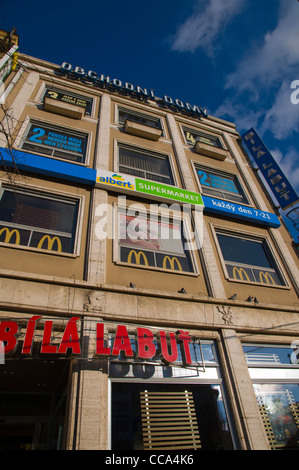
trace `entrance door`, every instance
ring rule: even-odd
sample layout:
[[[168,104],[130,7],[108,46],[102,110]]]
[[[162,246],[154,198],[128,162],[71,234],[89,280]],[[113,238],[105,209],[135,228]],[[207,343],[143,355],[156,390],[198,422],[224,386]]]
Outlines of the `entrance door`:
[[[195,385],[167,384],[121,383],[112,383],[112,450],[173,450],[188,449],[193,450],[208,449],[212,450],[233,449],[233,446],[222,396],[220,385],[201,384]]]
[[[44,357],[43,359],[31,357],[30,359],[17,358],[13,359],[8,358],[0,369],[0,450],[55,450],[61,448],[66,402],[66,392],[69,374],[68,372],[70,363],[69,359]]]

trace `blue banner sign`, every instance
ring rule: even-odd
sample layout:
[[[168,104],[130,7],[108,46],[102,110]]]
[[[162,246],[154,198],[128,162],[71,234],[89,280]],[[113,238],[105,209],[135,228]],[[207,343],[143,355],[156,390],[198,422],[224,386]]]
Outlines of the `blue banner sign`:
[[[244,141],[254,160],[257,164],[268,185],[271,189],[281,208],[285,209],[299,200],[299,198],[295,190],[294,190],[272,155],[266,147],[254,128],[251,128],[242,135],[243,141]]]
[[[275,214],[259,210],[255,208],[237,204],[207,196],[202,196],[203,201],[204,205],[204,212],[209,212],[230,217],[239,219],[241,221],[247,221],[255,224],[259,224],[275,228],[278,228],[281,224],[278,218]]]

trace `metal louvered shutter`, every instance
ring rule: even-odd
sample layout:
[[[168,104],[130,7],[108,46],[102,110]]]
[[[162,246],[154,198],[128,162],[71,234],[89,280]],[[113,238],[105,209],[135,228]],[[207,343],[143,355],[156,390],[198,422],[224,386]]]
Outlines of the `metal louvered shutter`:
[[[144,450],[164,450],[197,449],[201,448],[201,444],[198,427],[193,398],[193,394],[187,390],[175,392],[155,392],[144,390],[140,394],[143,440]]]

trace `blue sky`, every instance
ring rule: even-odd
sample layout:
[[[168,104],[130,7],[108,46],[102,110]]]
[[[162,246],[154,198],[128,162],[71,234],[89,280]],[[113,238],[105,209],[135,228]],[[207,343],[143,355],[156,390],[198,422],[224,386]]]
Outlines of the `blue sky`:
[[[299,104],[291,103],[292,82],[299,79],[299,0],[153,0],[149,1],[119,0],[51,1],[44,4],[40,1],[0,0],[0,12],[1,28],[8,30],[16,26],[20,39],[20,51],[60,65],[63,61],[128,82],[155,90],[155,96],[167,95],[208,109],[208,113],[234,122],[240,134],[254,126],[296,190],[299,191]]]

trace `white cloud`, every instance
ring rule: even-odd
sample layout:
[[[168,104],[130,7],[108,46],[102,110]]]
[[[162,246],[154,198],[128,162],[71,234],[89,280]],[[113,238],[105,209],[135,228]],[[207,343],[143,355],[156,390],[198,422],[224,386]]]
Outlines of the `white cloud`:
[[[261,88],[268,88],[274,84],[285,79],[291,73],[295,73],[299,63],[299,49],[298,45],[299,29],[299,7],[298,2],[293,2],[282,0],[277,27],[272,31],[265,34],[263,42],[260,46],[256,45],[255,48],[248,52],[246,57],[241,61],[236,71],[227,77],[226,88],[234,88],[240,91],[248,90],[258,94]]]
[[[299,169],[298,165],[299,157],[299,152],[295,147],[290,147],[285,155],[278,149],[271,150],[271,153],[285,175],[294,188],[298,192],[299,190]]]
[[[204,49],[207,54],[211,55],[214,48],[215,42],[219,35],[224,29],[226,25],[241,9],[245,0],[209,0],[204,2],[203,0],[197,0],[197,4],[193,13],[179,28],[173,40],[172,49],[183,52],[194,52],[200,48]]]
[[[293,90],[291,88],[291,80],[285,80],[276,95],[272,106],[265,114],[263,123],[261,127],[262,132],[270,130],[276,139],[285,139],[290,136],[294,132],[299,132],[299,104],[293,104],[291,101],[291,94]]]
[[[235,123],[237,123],[238,131],[241,132],[246,130],[251,127],[257,127],[259,119],[263,116],[264,112],[260,107],[258,110],[249,107],[247,103],[246,105],[241,101],[235,101],[229,98],[228,98],[215,110],[213,112],[214,115],[226,119],[231,120]]]
[[[262,135],[266,130],[270,131],[275,138],[281,140],[294,136],[294,132],[299,132],[299,104],[291,104],[291,93],[295,90],[291,89],[291,82],[299,78],[298,74],[299,66],[299,49],[298,45],[299,29],[299,2],[280,0],[280,6],[277,24],[275,28],[265,34],[262,43],[249,50],[234,72],[227,76],[225,88],[231,94],[226,104],[227,109],[231,109],[231,116],[239,127],[246,128],[246,122],[252,119],[251,125],[260,129]],[[225,107],[221,106],[217,111],[225,112]]]

